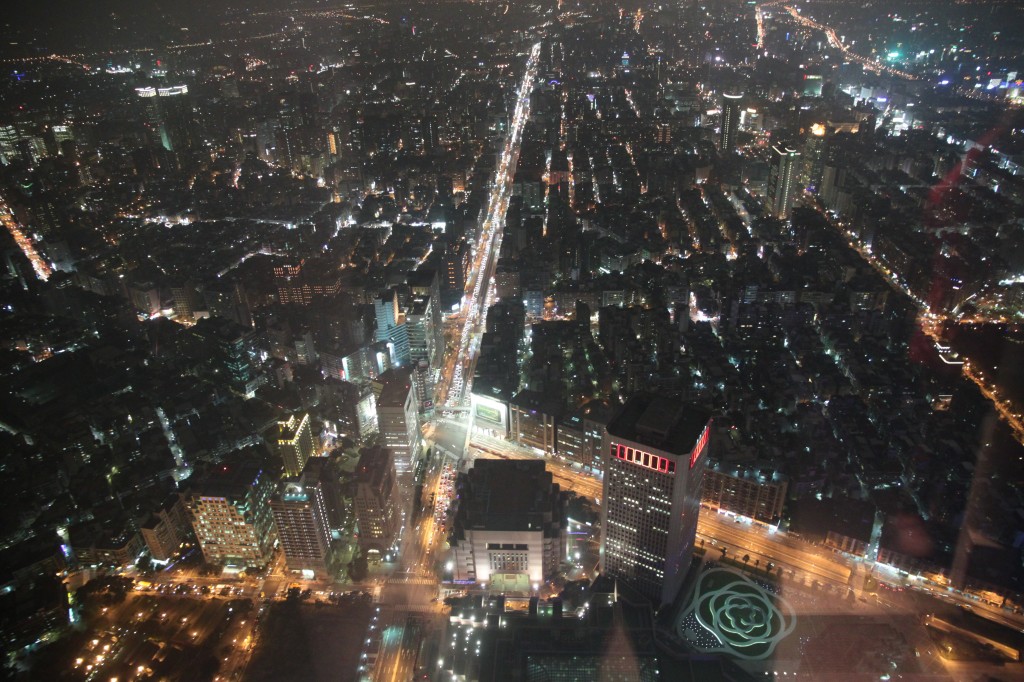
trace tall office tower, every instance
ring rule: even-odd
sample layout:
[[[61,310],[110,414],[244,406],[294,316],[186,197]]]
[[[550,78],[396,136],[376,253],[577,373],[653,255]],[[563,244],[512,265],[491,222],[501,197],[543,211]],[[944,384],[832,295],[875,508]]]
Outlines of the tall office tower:
[[[333,560],[326,500],[314,470],[306,470],[301,477],[286,479],[280,483],[278,492],[270,503],[287,568],[291,571],[301,571],[317,577],[328,577],[333,567]]]
[[[309,414],[307,413],[300,418],[295,415],[290,415],[287,421],[278,422],[278,430],[277,447],[284,463],[285,476],[293,477],[299,475],[305,466],[306,462],[314,453],[315,446]]]
[[[734,152],[736,145],[736,141],[741,113],[742,94],[733,94],[723,93],[721,107],[721,125],[719,137],[719,151],[723,155]]]
[[[795,149],[784,146],[773,145],[771,164],[769,168],[768,189],[768,208],[771,214],[781,219],[788,219],[792,211],[793,202],[799,185],[798,176],[800,153]]]
[[[75,139],[73,129],[67,125],[53,125],[50,130],[58,154],[64,154],[65,143],[74,143]]]
[[[190,145],[193,135],[194,119],[186,85],[181,85],[163,88],[145,87],[135,88],[136,95],[144,101],[146,110],[146,122],[154,142],[169,151],[181,151]]]
[[[413,365],[422,360],[436,367],[440,359],[437,346],[438,336],[435,331],[435,321],[433,312],[434,302],[430,297],[415,297],[410,301],[405,317],[408,333],[410,349],[410,360]]]
[[[375,339],[387,343],[390,351],[392,363],[397,366],[405,366],[410,364],[411,358],[410,352],[409,330],[406,324],[405,314],[400,311],[396,289],[384,293],[374,300],[376,324]]]
[[[826,129],[823,124],[817,123],[811,126],[803,147],[803,160],[799,184],[800,188],[815,193],[819,192],[822,180],[825,157],[826,137]]]
[[[263,567],[270,563],[276,540],[276,533],[269,501],[275,490],[275,481],[255,460],[239,458],[230,462],[219,465],[198,482],[185,496],[195,534],[207,563],[242,567],[251,566]]]
[[[377,397],[377,412],[379,429],[385,445],[393,454],[396,472],[401,475],[411,471],[419,456],[421,449],[420,426],[418,418],[418,407],[409,370],[389,370],[379,376],[376,381],[381,385],[380,393]]]
[[[624,582],[661,605],[671,603],[676,597],[691,563],[711,424],[710,413],[695,406],[652,394],[632,396],[609,423],[604,441],[607,458],[603,488],[601,556],[601,572]]]
[[[246,292],[244,286],[241,281],[232,281],[225,278],[210,282],[203,287],[203,294],[205,302],[211,316],[220,317],[231,320],[243,327],[252,328],[253,322]]]
[[[326,513],[327,525],[330,530],[340,530],[343,525],[345,514],[345,505],[346,491],[341,483],[340,474],[336,465],[330,457],[314,457],[307,462],[302,475],[307,484],[315,484],[320,492]]]
[[[391,452],[386,447],[377,446],[361,450],[355,473],[354,508],[359,531],[359,541],[361,549],[365,552],[385,553],[393,546],[399,526],[399,519],[396,511],[395,486],[396,472]]]
[[[433,405],[435,387],[434,374],[426,360],[420,360],[411,371],[411,378],[416,404],[418,411],[424,415],[423,420],[432,419],[434,403]]]
[[[440,365],[444,348],[443,319],[441,296],[440,275],[438,271],[427,267],[409,273],[407,280],[414,300],[426,300],[429,305],[429,325],[426,329],[427,335],[428,360],[433,368]]]
[[[196,353],[207,359],[206,367],[211,377],[218,381],[226,382],[233,391],[243,395],[251,396],[262,383],[263,377],[255,371],[253,360],[253,349],[256,334],[252,328],[246,328],[224,318],[202,318],[189,330],[191,337],[190,342]]]
[[[21,137],[17,128],[13,125],[0,125],[0,164],[4,165],[8,165],[19,158],[18,143]]]

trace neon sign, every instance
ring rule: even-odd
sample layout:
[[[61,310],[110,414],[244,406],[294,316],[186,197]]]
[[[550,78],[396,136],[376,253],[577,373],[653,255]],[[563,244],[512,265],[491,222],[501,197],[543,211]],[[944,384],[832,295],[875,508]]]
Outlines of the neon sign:
[[[674,475],[676,470],[676,464],[673,460],[620,444],[612,444],[611,449],[612,456],[618,459],[626,461],[660,473]]]
[[[705,449],[709,440],[711,422],[710,419],[690,455],[690,468],[692,469]]]

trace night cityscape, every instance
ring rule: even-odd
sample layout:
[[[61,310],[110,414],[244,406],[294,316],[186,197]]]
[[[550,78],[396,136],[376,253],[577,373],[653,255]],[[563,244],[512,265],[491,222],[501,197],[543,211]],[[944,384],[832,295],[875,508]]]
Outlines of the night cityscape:
[[[179,0],[53,0],[4,8],[0,77],[0,680],[79,681],[604,682],[809,680],[1024,680],[1024,1],[1020,0],[682,0],[678,3],[478,0]]]

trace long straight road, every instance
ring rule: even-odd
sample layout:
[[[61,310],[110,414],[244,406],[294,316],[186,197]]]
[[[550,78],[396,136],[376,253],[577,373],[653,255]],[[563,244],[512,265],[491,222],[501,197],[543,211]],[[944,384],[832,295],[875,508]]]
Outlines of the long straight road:
[[[455,407],[467,404],[480,334],[485,322],[487,305],[491,292],[491,281],[504,227],[505,216],[512,190],[512,183],[526,122],[529,118],[530,98],[539,63],[541,42],[532,45],[523,76],[516,93],[516,102],[507,139],[502,150],[489,198],[487,212],[481,227],[475,255],[467,283],[462,309],[459,315],[455,359],[451,364],[445,363],[445,372],[450,372],[450,376],[442,376],[440,402],[444,405]]]
[[[17,221],[12,211],[4,200],[0,196],[0,221],[10,234],[27,259],[29,260],[38,279],[46,282],[52,274],[52,268],[36,249],[32,240],[24,231],[22,227]]]
[[[826,581],[846,585],[852,573],[848,560],[783,533],[774,533],[765,527],[757,524],[738,522],[735,518],[718,514],[711,510],[702,508],[698,523],[698,537],[710,541],[717,547],[726,547],[731,558],[740,558],[749,554],[751,566],[758,560],[763,567],[770,561],[774,564],[808,576],[813,580]]]
[[[411,679],[425,663],[420,658],[420,649],[438,635],[443,606],[435,600],[438,590],[436,569],[443,533],[438,527],[432,509],[414,521],[410,518],[404,529],[398,568],[385,583],[381,591],[381,635],[380,650],[373,667],[373,680],[396,682]],[[473,368],[475,346],[484,323],[491,286],[490,282],[497,256],[524,126],[529,117],[529,101],[537,71],[541,46],[539,42],[531,47],[523,75],[516,92],[516,102],[509,133],[502,150],[466,289],[462,311],[458,318],[455,361],[445,363],[439,394],[440,404],[453,407],[463,406],[468,399]],[[423,483],[426,494],[440,498],[439,482],[443,457],[436,457]],[[423,500],[415,500],[412,504],[421,505]]]

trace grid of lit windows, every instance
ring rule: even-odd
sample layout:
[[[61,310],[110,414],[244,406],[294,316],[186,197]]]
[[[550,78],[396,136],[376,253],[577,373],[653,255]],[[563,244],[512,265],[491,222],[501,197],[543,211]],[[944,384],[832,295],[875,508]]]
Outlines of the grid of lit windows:
[[[653,588],[660,586],[665,574],[665,555],[667,550],[676,462],[671,459],[613,442],[611,446],[612,458],[607,468],[609,501],[616,500],[609,505],[606,529],[605,571],[648,584]]]

